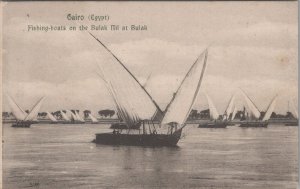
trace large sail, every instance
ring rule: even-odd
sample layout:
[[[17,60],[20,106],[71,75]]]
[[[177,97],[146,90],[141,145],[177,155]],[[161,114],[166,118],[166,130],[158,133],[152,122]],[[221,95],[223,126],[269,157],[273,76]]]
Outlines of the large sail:
[[[260,115],[260,112],[256,106],[253,102],[247,95],[243,90],[241,90],[243,94],[249,109],[250,109],[251,112],[253,116],[257,119],[259,119]]]
[[[92,121],[93,122],[98,122],[97,118],[95,118],[91,113],[88,115],[89,117]]]
[[[234,120],[235,116],[237,112],[237,110],[236,106],[234,106],[231,118],[230,119],[230,120]]]
[[[70,119],[61,109],[60,114],[61,114],[63,119],[66,121],[70,121]]]
[[[30,121],[34,120],[37,116],[38,112],[39,111],[43,101],[44,101],[45,97],[42,97],[33,107],[27,116],[26,115],[25,121]]]
[[[179,87],[168,105],[163,119],[160,125],[165,125],[170,123],[175,122],[183,127],[185,126],[185,122],[197,97],[206,67],[207,57],[208,52],[206,49],[197,59],[188,72],[182,81]]]
[[[219,118],[219,114],[211,99],[208,95],[209,94],[205,94],[208,102],[210,115],[210,118],[216,120]]]
[[[46,112],[49,119],[54,122],[57,122],[57,120],[51,113],[47,111],[48,112]]]
[[[116,97],[121,108],[121,110],[129,114],[135,114],[141,120],[148,120],[153,119],[154,115],[158,112],[162,118],[162,112],[157,104],[150,95],[140,83],[136,78],[128,69],[102,42],[91,34],[104,48],[106,53],[111,58],[103,62],[102,68],[106,78],[114,89]]]
[[[14,99],[7,94],[6,94],[11,110],[13,114],[17,120],[24,120],[26,118],[27,114],[14,100]]]
[[[266,112],[262,120],[263,121],[269,120],[274,109],[275,108],[277,95],[272,99],[272,100],[268,107]]]

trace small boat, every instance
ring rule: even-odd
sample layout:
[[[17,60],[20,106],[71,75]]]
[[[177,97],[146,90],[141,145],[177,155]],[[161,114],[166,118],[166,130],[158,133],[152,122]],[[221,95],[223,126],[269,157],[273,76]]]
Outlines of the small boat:
[[[254,121],[248,120],[247,121],[243,121],[240,123],[240,127],[267,127],[268,125],[268,121],[264,121],[256,120],[258,121],[252,120]]]
[[[57,124],[58,122],[58,121],[51,113],[47,111],[46,114],[47,112],[47,117],[52,121],[49,123],[53,124]]]
[[[84,120],[81,119],[76,110],[68,110],[69,114],[71,115],[70,124],[81,124],[85,123]]]
[[[251,114],[254,119],[249,119],[249,117],[244,120],[240,122],[240,127],[267,127],[269,122],[267,121],[269,120],[274,109],[275,108],[277,95],[272,99],[263,118],[261,118],[261,113],[253,102],[246,94],[242,89],[242,91],[243,93],[248,106],[251,111]]]
[[[203,52],[193,64],[186,75],[163,113],[155,101],[151,96],[130,71],[125,66],[101,41],[91,34],[104,48],[108,53],[117,63],[105,62],[108,64],[104,66],[99,66],[101,70],[100,78],[104,81],[107,88],[114,101],[115,107],[119,115],[126,124],[127,129],[123,130],[115,130],[110,133],[96,133],[96,138],[92,141],[97,144],[116,145],[154,146],[176,146],[181,136],[182,130],[186,125],[186,121],[199,91],[202,79],[205,71],[207,58],[207,50]],[[138,133],[131,133],[134,131],[130,128],[139,122],[142,126],[142,134],[140,128]],[[155,126],[154,121],[159,121],[160,128]],[[167,132],[165,133],[165,128],[167,128]]]
[[[299,124],[297,119],[295,122],[291,122],[285,123],[285,126],[298,126]]]
[[[209,107],[209,111],[211,120],[208,122],[199,124],[198,127],[199,128],[225,128],[227,127],[227,123],[226,119],[224,120],[220,119],[220,116],[210,97],[205,93],[208,103]]]
[[[228,125],[229,124],[225,121],[220,121],[214,120],[216,121],[206,122],[208,123],[199,124],[198,128],[226,128]]]
[[[13,113],[17,121],[17,122],[12,124],[12,127],[21,128],[30,128],[31,124],[36,123],[37,123],[36,118],[39,110],[45,97],[40,98],[37,102],[32,108],[29,112],[28,114],[18,105],[12,97],[7,94],[8,100]]]

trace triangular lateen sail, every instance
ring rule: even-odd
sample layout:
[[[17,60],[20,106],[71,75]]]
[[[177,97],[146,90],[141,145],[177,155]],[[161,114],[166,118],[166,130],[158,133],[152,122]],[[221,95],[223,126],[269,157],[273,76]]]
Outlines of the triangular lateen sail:
[[[139,120],[148,120],[152,119],[156,112],[159,112],[161,118],[162,116],[162,111],[154,100],[150,95],[131,72],[127,68],[101,41],[91,34],[104,48],[107,55],[111,57],[114,62],[108,61],[102,61],[106,64],[102,66],[103,71],[106,75],[106,81],[107,79],[113,88],[121,110],[129,114],[136,114]],[[117,73],[118,77],[115,77]]]
[[[211,99],[208,95],[208,94],[205,93],[208,103],[209,106],[210,118],[216,120],[219,118],[219,114],[216,108]]]
[[[241,89],[243,95],[247,103],[248,107],[250,110],[253,116],[257,119],[261,118],[260,117],[260,112],[256,106],[253,102],[243,90]]]
[[[11,110],[13,114],[17,120],[24,120],[26,118],[27,114],[14,100],[10,95],[6,94]]]
[[[197,59],[191,67],[188,72],[185,76],[175,94],[174,94],[172,99],[168,105],[163,118],[161,125],[166,125],[174,122],[182,126],[181,128],[185,127],[185,123],[193,105],[198,95],[200,87],[206,67],[208,51],[206,49]]]
[[[275,108],[277,95],[272,99],[272,100],[269,105],[265,114],[262,120],[263,121],[269,120],[274,109]]]
[[[42,97],[33,107],[29,113],[24,120],[26,121],[30,121],[34,120],[37,116],[38,115],[38,111],[39,111],[43,101],[44,101],[45,97]]]
[[[57,122],[57,120],[51,113],[47,111],[48,112],[46,112],[49,119],[54,122]]]
[[[84,122],[84,120],[75,109],[75,114],[77,118],[78,121]]]
[[[70,115],[71,116],[71,120],[75,121],[79,121],[76,115],[77,114],[74,114],[71,110],[67,110],[67,111]]]

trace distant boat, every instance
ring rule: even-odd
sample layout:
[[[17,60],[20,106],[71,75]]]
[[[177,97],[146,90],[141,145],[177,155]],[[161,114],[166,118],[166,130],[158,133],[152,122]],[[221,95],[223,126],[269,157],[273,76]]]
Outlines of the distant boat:
[[[7,98],[9,103],[12,110],[12,112],[15,117],[17,121],[17,122],[12,124],[12,127],[17,127],[28,128],[32,125],[30,124],[36,123],[36,118],[39,110],[45,97],[40,98],[37,102],[32,108],[29,112],[28,114],[16,103],[12,97],[7,94]]]
[[[292,100],[292,107],[293,111],[291,112],[295,119],[296,117],[296,120],[295,121],[291,121],[285,124],[285,126],[298,126],[299,124],[298,111],[296,107],[295,106],[294,102]]]
[[[47,112],[47,116],[51,121],[51,123],[58,123],[58,121],[51,113],[47,111],[46,114]]]
[[[71,123],[71,119],[68,117],[64,111],[60,110],[60,113],[62,117],[63,121],[62,123]]]
[[[225,128],[227,125],[227,120],[220,119],[220,116],[214,104],[209,96],[205,93],[208,103],[209,107],[210,117],[210,121],[208,122],[199,124],[198,128]]]
[[[84,120],[81,120],[81,119],[77,112],[75,111],[77,110],[71,111],[72,110],[67,110],[71,116],[70,123],[73,124],[80,124],[84,123]]]
[[[204,73],[206,67],[207,51],[201,54],[194,64],[192,66],[180,85],[163,114],[157,104],[151,96],[139,82],[135,77],[115,55],[98,39],[91,34],[107,51],[116,61],[116,63],[101,67],[103,77],[116,106],[119,115],[126,124],[128,128],[125,130],[115,130],[111,133],[97,133],[94,142],[99,144],[118,145],[158,146],[175,146],[180,139],[182,130],[185,126],[186,120],[191,110],[191,108],[197,96]],[[136,133],[131,133],[133,132],[130,127],[139,122],[141,123],[142,131],[140,130]],[[160,128],[156,127],[152,120],[160,120]],[[165,127],[167,129],[167,133],[163,133]],[[199,64],[203,62],[203,66]]]
[[[240,122],[240,127],[266,127],[268,126],[268,122],[275,107],[277,95],[273,98],[269,105],[265,114],[261,120],[261,113],[253,102],[246,94],[242,89],[242,91],[248,106],[251,112],[252,117],[254,117],[254,119],[252,118],[251,120],[249,116],[244,120]]]

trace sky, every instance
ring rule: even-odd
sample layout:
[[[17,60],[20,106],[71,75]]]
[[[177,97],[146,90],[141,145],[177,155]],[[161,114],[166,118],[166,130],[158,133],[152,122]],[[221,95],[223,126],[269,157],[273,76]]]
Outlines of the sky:
[[[89,109],[93,111],[114,107],[114,103],[105,86],[96,73],[98,64],[104,64],[109,59],[105,55],[105,50],[85,31],[75,31],[27,32],[28,25],[62,25],[71,26],[108,24],[131,25],[147,25],[147,31],[90,31],[98,38],[119,58],[138,79],[143,84],[151,73],[146,88],[163,110],[170,100],[189,68],[201,53],[208,47],[208,65],[194,109],[202,110],[208,107],[204,91],[209,95],[220,113],[224,111],[232,94],[237,94],[236,103],[241,109],[245,102],[239,88],[242,88],[257,105],[260,110],[265,111],[272,98],[278,93],[277,105],[275,111],[283,113],[287,111],[289,101],[297,106],[298,86],[298,44],[297,1],[259,2],[252,1],[248,2],[216,2],[9,2],[4,4],[3,12],[3,92],[12,95],[20,106],[29,110],[42,95],[47,97],[40,111],[53,111],[61,109]],[[67,14],[88,16],[89,14],[102,15],[109,15],[109,21],[102,22],[84,21],[71,21],[67,19]],[[3,109],[8,111],[9,107],[4,97],[3,102]]]

